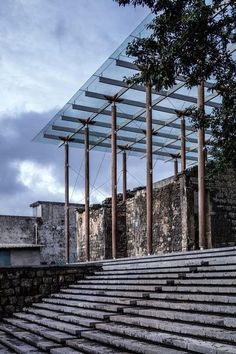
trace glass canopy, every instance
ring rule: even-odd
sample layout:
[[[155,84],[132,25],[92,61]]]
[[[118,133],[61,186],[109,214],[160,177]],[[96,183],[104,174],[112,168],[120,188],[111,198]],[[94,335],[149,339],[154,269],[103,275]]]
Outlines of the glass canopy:
[[[94,149],[103,151],[111,149],[111,106],[106,97],[116,95],[123,100],[117,104],[117,138],[118,152],[127,149],[130,153],[144,158],[146,153],[145,120],[145,87],[140,85],[129,87],[124,80],[124,77],[132,76],[138,69],[133,63],[134,58],[126,56],[126,46],[136,37],[145,37],[148,33],[147,26],[154,17],[151,13],[144,20],[104,63],[86,82],[39,133],[34,139],[34,141],[58,144],[67,138],[71,139],[70,145],[82,149],[84,145],[84,121],[88,120],[92,123],[90,127],[90,136],[89,140],[90,150]],[[197,96],[196,87],[190,90],[186,88],[184,77],[177,77],[175,86],[169,90],[152,91],[153,107],[153,158],[167,161],[172,159],[180,153],[180,119],[177,115],[175,110],[182,110],[188,107],[197,105]],[[189,164],[195,164],[197,160],[197,138],[196,133],[186,117],[186,158]],[[213,84],[207,81],[205,85],[206,105],[206,113],[210,112],[212,108],[220,106],[220,100],[216,93],[208,93]],[[210,139],[210,132],[206,131],[206,144]],[[230,48],[232,52],[236,50],[236,46],[234,45]]]

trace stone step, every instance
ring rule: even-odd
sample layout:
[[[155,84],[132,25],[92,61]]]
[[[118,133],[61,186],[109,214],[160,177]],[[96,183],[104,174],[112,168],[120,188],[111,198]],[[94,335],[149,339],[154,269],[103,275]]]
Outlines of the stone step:
[[[114,279],[116,280],[111,279],[99,280],[96,279],[92,281],[90,280],[82,280],[75,283],[79,285],[78,286],[90,284],[97,286],[98,285],[118,285],[116,286],[123,285],[145,285],[143,286],[150,285],[187,285],[192,286],[196,285],[223,286],[234,286],[235,288],[236,283],[236,279],[228,279],[222,278],[219,283],[219,279],[163,279]]]
[[[178,252],[174,252],[170,254],[161,254],[146,256],[137,257],[129,258],[121,258],[113,260],[109,260],[103,261],[103,267],[108,266],[112,264],[113,265],[132,263],[142,263],[142,262],[146,263],[156,261],[169,260],[173,260],[177,259],[181,260],[192,259],[197,259],[217,257],[225,257],[229,256],[236,255],[236,247],[225,247],[227,248],[223,248],[204,250],[198,251]]]
[[[87,301],[89,302],[83,301],[78,301],[70,300],[66,299],[54,298],[47,298],[43,299],[43,302],[52,304],[61,305],[71,306],[76,308],[89,309],[99,310],[113,312],[120,312],[125,305],[120,306],[111,304],[95,302]]]
[[[180,351],[166,346],[149,343],[131,338],[125,338],[122,333],[121,336],[117,335],[103,332],[103,331],[98,330],[90,333],[91,334],[84,333],[83,336],[84,337],[97,342],[108,344],[121,349],[127,350],[133,353],[148,354],[186,354],[187,352],[182,350]],[[104,354],[102,352],[98,354]],[[69,343],[72,341],[68,342]]]
[[[137,308],[128,308],[124,310],[124,314],[137,316],[142,317],[147,317],[151,318],[169,320],[176,321],[180,321],[188,323],[188,322],[193,323],[219,327],[223,327],[231,329],[231,328],[236,329],[236,320],[235,316],[229,316],[225,317],[221,315],[210,314],[204,313],[194,313],[181,311],[169,310],[164,309],[164,310],[152,308],[148,308],[148,309],[136,307]],[[114,319],[112,315],[111,320]]]
[[[64,332],[74,335],[80,335],[81,331],[88,330],[88,327],[84,327],[80,325],[76,325],[63,322],[60,320],[50,319],[36,315],[26,313],[19,316],[18,317],[15,313],[15,317],[41,325],[58,330]]]
[[[86,327],[94,327],[94,324],[98,322],[98,320],[96,320],[89,318],[81,317],[77,315],[64,314],[60,312],[51,311],[47,310],[39,309],[32,307],[33,308],[29,307],[25,313],[15,313],[14,316],[19,318],[23,318],[24,314],[26,313],[38,315],[44,318],[57,319],[60,321],[71,323],[79,325]]]
[[[96,325],[96,328],[100,330],[116,334],[117,335],[124,335],[128,337],[157,344],[166,344],[174,348],[183,350],[187,350],[199,353],[213,353],[217,354],[224,353],[236,354],[236,346],[221,343],[204,340],[193,338],[189,336],[177,335],[158,331],[154,330],[149,330],[135,326],[124,325],[120,325],[116,323],[101,323]],[[83,334],[86,336],[88,334]]]
[[[156,287],[155,291],[158,292],[165,292],[170,293],[168,292],[185,293],[191,293],[220,294],[226,294],[232,296],[236,294],[236,287],[228,287],[222,286],[224,287],[218,286],[200,286],[202,285],[196,286],[189,286],[177,285],[175,286],[164,286]]]
[[[68,346],[72,347],[73,348],[81,350],[85,353],[92,354],[131,354],[125,350],[120,350],[113,347],[115,346],[109,346],[110,343],[106,342],[104,343],[108,345],[101,344],[101,341],[92,341],[88,339],[82,338],[83,339],[79,339],[67,341]]]
[[[62,289],[61,292],[62,293],[75,294],[79,295],[98,296],[102,295],[107,296],[116,296],[122,298],[122,297],[129,298],[135,298],[133,299],[140,298],[144,298],[142,297],[149,293],[147,292],[143,292],[129,291],[129,292],[125,290],[121,291],[117,290],[114,294],[114,291],[98,290],[93,289],[93,290],[86,289],[82,289],[74,288],[76,289],[70,288],[66,289]]]
[[[213,304],[195,303],[178,302],[168,301],[169,302],[147,299],[149,300],[139,300],[138,305],[140,307],[146,307],[161,308],[184,311],[204,312],[211,313],[217,313],[227,315],[235,315],[236,313],[236,306],[229,304],[217,305]]]
[[[35,349],[43,350],[48,351],[52,348],[56,348],[60,347],[60,344],[56,343],[55,342],[33,333],[26,331],[8,323],[4,323],[0,325],[0,331],[2,331],[22,341],[35,347]]]
[[[50,303],[37,303],[32,305],[35,307],[41,309],[45,309],[50,311],[56,311],[60,312],[64,314],[77,315],[87,318],[102,320],[106,320],[110,317],[109,316],[114,314],[114,312],[98,311],[99,310],[86,309],[75,307],[63,305],[57,305]]]
[[[10,349],[9,349],[5,346],[1,344],[0,345],[0,354],[4,354],[15,353]]]
[[[150,279],[174,279],[183,278],[183,277],[187,279],[212,279],[217,278],[215,279],[222,278],[226,279],[229,278],[236,278],[236,272],[232,271],[233,272],[224,271],[226,272],[197,272],[199,273],[187,272],[165,273],[161,274],[157,273],[144,274],[146,273],[140,274],[121,274],[109,275],[111,274],[106,275],[102,275],[98,274],[93,276],[86,276],[86,280],[88,281],[109,280],[120,280],[125,279],[123,280],[133,279],[137,280]]]
[[[50,298],[64,299],[82,301],[86,301],[106,303],[109,304],[109,303],[121,305],[129,305],[135,306],[136,304],[136,300],[116,297],[115,296],[111,297],[92,296],[84,295],[80,295],[63,292],[64,293],[53,294]]]
[[[158,330],[171,333],[196,336],[200,337],[200,340],[204,338],[214,340],[220,340],[230,342],[230,344],[236,343],[236,330],[230,330],[209,326],[204,326],[201,324],[198,325],[189,323],[183,323],[179,321],[175,321],[171,320],[170,321],[157,319],[134,316],[127,315],[127,316],[122,315],[112,316],[112,322],[116,322],[121,324],[125,324],[137,326],[152,329]]]
[[[70,348],[67,347],[69,346],[65,347],[64,347],[52,349],[50,351],[51,354],[83,354],[85,353],[77,350],[74,350]]]
[[[111,270],[115,271],[118,270],[141,269],[149,269],[153,268],[157,269],[160,268],[164,268],[183,267],[183,266],[187,267],[204,265],[204,266],[208,265],[212,266],[217,265],[236,265],[236,255],[225,257],[220,257],[203,260],[195,259],[188,259],[172,260],[171,257],[167,260],[160,261],[156,261],[145,263],[146,262],[138,263],[129,263],[119,264],[103,265],[103,270]]]
[[[155,291],[156,286],[140,285],[119,285],[119,287],[115,286],[117,285],[113,285],[107,284],[108,285],[96,284],[75,284],[77,285],[72,285],[68,288],[71,289],[84,289],[107,290],[115,290],[134,291],[144,291],[148,292],[151,291]]]
[[[11,335],[7,334],[4,332],[0,332],[0,343],[5,346],[9,349],[13,350],[14,353],[23,354],[42,354],[46,352],[41,350],[40,350],[33,346],[25,343],[25,342],[20,340],[16,338]]]
[[[66,340],[75,338],[76,337],[67,333],[56,330],[53,330],[48,328],[44,326],[29,322],[24,320],[12,318],[7,318],[3,320],[12,325],[22,329],[39,335],[47,339],[53,340],[54,341],[58,343],[64,343]]]
[[[216,265],[201,265],[183,266],[183,265],[167,267],[150,268],[132,269],[124,269],[126,270],[119,269],[114,271],[114,270],[105,270],[97,272],[94,273],[95,276],[99,275],[103,276],[114,275],[119,275],[142,274],[174,274],[182,272],[191,273],[212,273],[221,271],[222,272],[230,272],[235,271],[235,264],[229,265],[225,265],[220,264]]]
[[[216,304],[222,303],[227,304],[235,304],[236,306],[236,296],[213,295],[209,294],[205,295],[206,294],[191,294],[171,293],[165,293],[161,292],[163,293],[150,293],[150,299],[162,300],[166,301],[170,300],[175,301],[181,301],[202,302],[210,302]]]

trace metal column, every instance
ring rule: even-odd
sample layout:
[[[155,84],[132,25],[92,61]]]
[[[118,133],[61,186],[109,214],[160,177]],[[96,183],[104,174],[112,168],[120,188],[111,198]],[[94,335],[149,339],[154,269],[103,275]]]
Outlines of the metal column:
[[[122,154],[123,162],[123,202],[126,202],[127,184],[127,154],[125,150],[124,149]]]
[[[181,122],[181,172],[185,172],[186,170],[186,134],[185,119],[186,118],[182,117]]]
[[[200,127],[198,130],[198,212],[199,234],[199,248],[202,249],[206,248],[206,212],[205,189],[205,151],[204,147],[205,139],[204,127]],[[204,119],[204,104],[205,100],[204,93],[204,81],[198,87],[198,108],[200,113],[201,111],[203,115],[198,119]]]
[[[90,233],[90,217],[89,213],[90,213],[89,209],[90,199],[90,189],[89,187],[90,183],[90,179],[89,158],[89,129],[88,125],[85,125],[84,134],[84,138],[85,168],[85,238],[86,242],[85,246],[86,260],[89,261],[90,259],[90,239],[89,241]]]
[[[153,231],[152,227],[153,221],[153,182],[153,172],[152,149],[152,91],[151,93],[152,88],[150,84],[146,86],[146,153],[147,157],[146,166],[146,203],[147,225],[147,251],[148,255],[152,254],[152,245]]]
[[[112,257],[116,259],[117,253],[117,201],[117,146],[116,127],[117,123],[116,110],[116,106],[115,102],[113,102],[112,109],[112,129],[111,134],[112,156]]]
[[[69,146],[68,141],[65,141],[65,145],[64,143],[65,149],[65,165],[64,169],[65,175],[65,208],[64,206],[65,212],[65,224],[64,222],[65,230],[65,257],[66,263],[69,263],[70,259],[70,252],[69,247],[70,243],[69,226]]]
[[[178,176],[178,159],[176,156],[174,159],[174,176],[176,180]]]

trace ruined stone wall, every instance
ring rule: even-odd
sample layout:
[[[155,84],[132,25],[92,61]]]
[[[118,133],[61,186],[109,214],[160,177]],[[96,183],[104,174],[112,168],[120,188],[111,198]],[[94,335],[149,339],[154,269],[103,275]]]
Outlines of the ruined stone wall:
[[[41,217],[38,223],[38,243],[43,245],[41,252],[41,262],[44,264],[65,264],[65,247],[64,224],[64,203],[59,203],[43,202],[41,205]],[[76,207],[79,206],[75,204],[71,204],[69,209],[70,231],[70,262],[73,263],[78,261],[77,252],[76,222]]]
[[[153,253],[162,253],[182,250],[182,219],[184,216],[185,211],[181,207],[180,184],[180,179],[174,181],[172,180],[159,189],[157,184],[153,192]],[[141,256],[147,254],[146,227],[146,189],[135,192],[135,196],[127,200],[126,219],[127,227],[126,229],[128,242],[128,256]]]
[[[0,215],[0,244],[31,244],[35,243],[35,228],[36,218],[32,217],[18,216],[4,216]]]
[[[236,245],[236,171],[230,170],[220,177],[216,176],[214,182],[210,181],[208,182],[207,187],[209,191],[210,197],[210,205],[211,225],[211,229],[213,237],[213,247],[226,246],[231,246]]]
[[[88,265],[83,265],[54,266],[18,267],[0,268],[0,318],[4,316],[10,315],[14,312],[21,311],[23,307],[31,305],[34,302],[40,301],[42,297],[46,296],[59,291],[62,288],[68,287],[71,284],[78,280],[83,279],[86,275],[93,274],[95,270],[100,270],[100,265]]]
[[[111,227],[111,199],[107,198],[102,204],[97,204],[90,207],[90,260],[108,259],[112,258],[112,250]],[[121,196],[118,196],[118,200],[117,231],[117,257],[126,257],[127,255],[126,223],[125,220],[126,216],[125,205],[121,201]],[[77,222],[78,252],[77,250],[79,261],[86,261],[85,252],[85,231],[84,226],[85,214],[84,209],[79,209],[77,213]]]

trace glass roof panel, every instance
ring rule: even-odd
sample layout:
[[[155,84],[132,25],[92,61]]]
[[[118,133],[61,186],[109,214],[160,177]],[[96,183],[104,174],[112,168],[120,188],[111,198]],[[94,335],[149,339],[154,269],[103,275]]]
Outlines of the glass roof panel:
[[[136,37],[146,37],[150,31],[146,27],[151,21],[154,15],[150,14],[143,21],[91,77],[85,83],[40,132],[33,140],[46,143],[63,144],[63,139],[71,137],[70,145],[74,147],[83,148],[84,142],[84,123],[89,119],[90,135],[90,149],[109,152],[111,148],[111,103],[107,100],[108,96],[117,95],[122,101],[117,104],[117,144],[129,147],[128,153],[136,156],[145,157],[146,147],[145,131],[146,127],[145,118],[146,111],[145,106],[146,99],[145,94],[145,87],[141,85],[128,86],[124,79],[135,74],[138,69],[133,63],[134,58],[126,56],[126,45]],[[178,77],[175,86],[171,89],[158,92],[153,88],[152,92],[153,108],[153,158],[168,161],[172,158],[171,155],[179,153],[180,149],[180,135],[181,121],[177,115],[176,110],[182,110],[190,106],[196,106],[197,100],[197,88],[187,89],[183,77]],[[197,162],[197,136],[190,123],[189,118],[185,118],[186,124],[186,135],[187,157],[190,164]],[[206,112],[210,113],[213,107],[218,107],[221,102],[217,94],[210,90],[213,81],[209,80],[205,85],[206,105]],[[236,43],[228,49],[233,53],[236,49]],[[206,141],[210,136],[210,132],[206,131]]]

